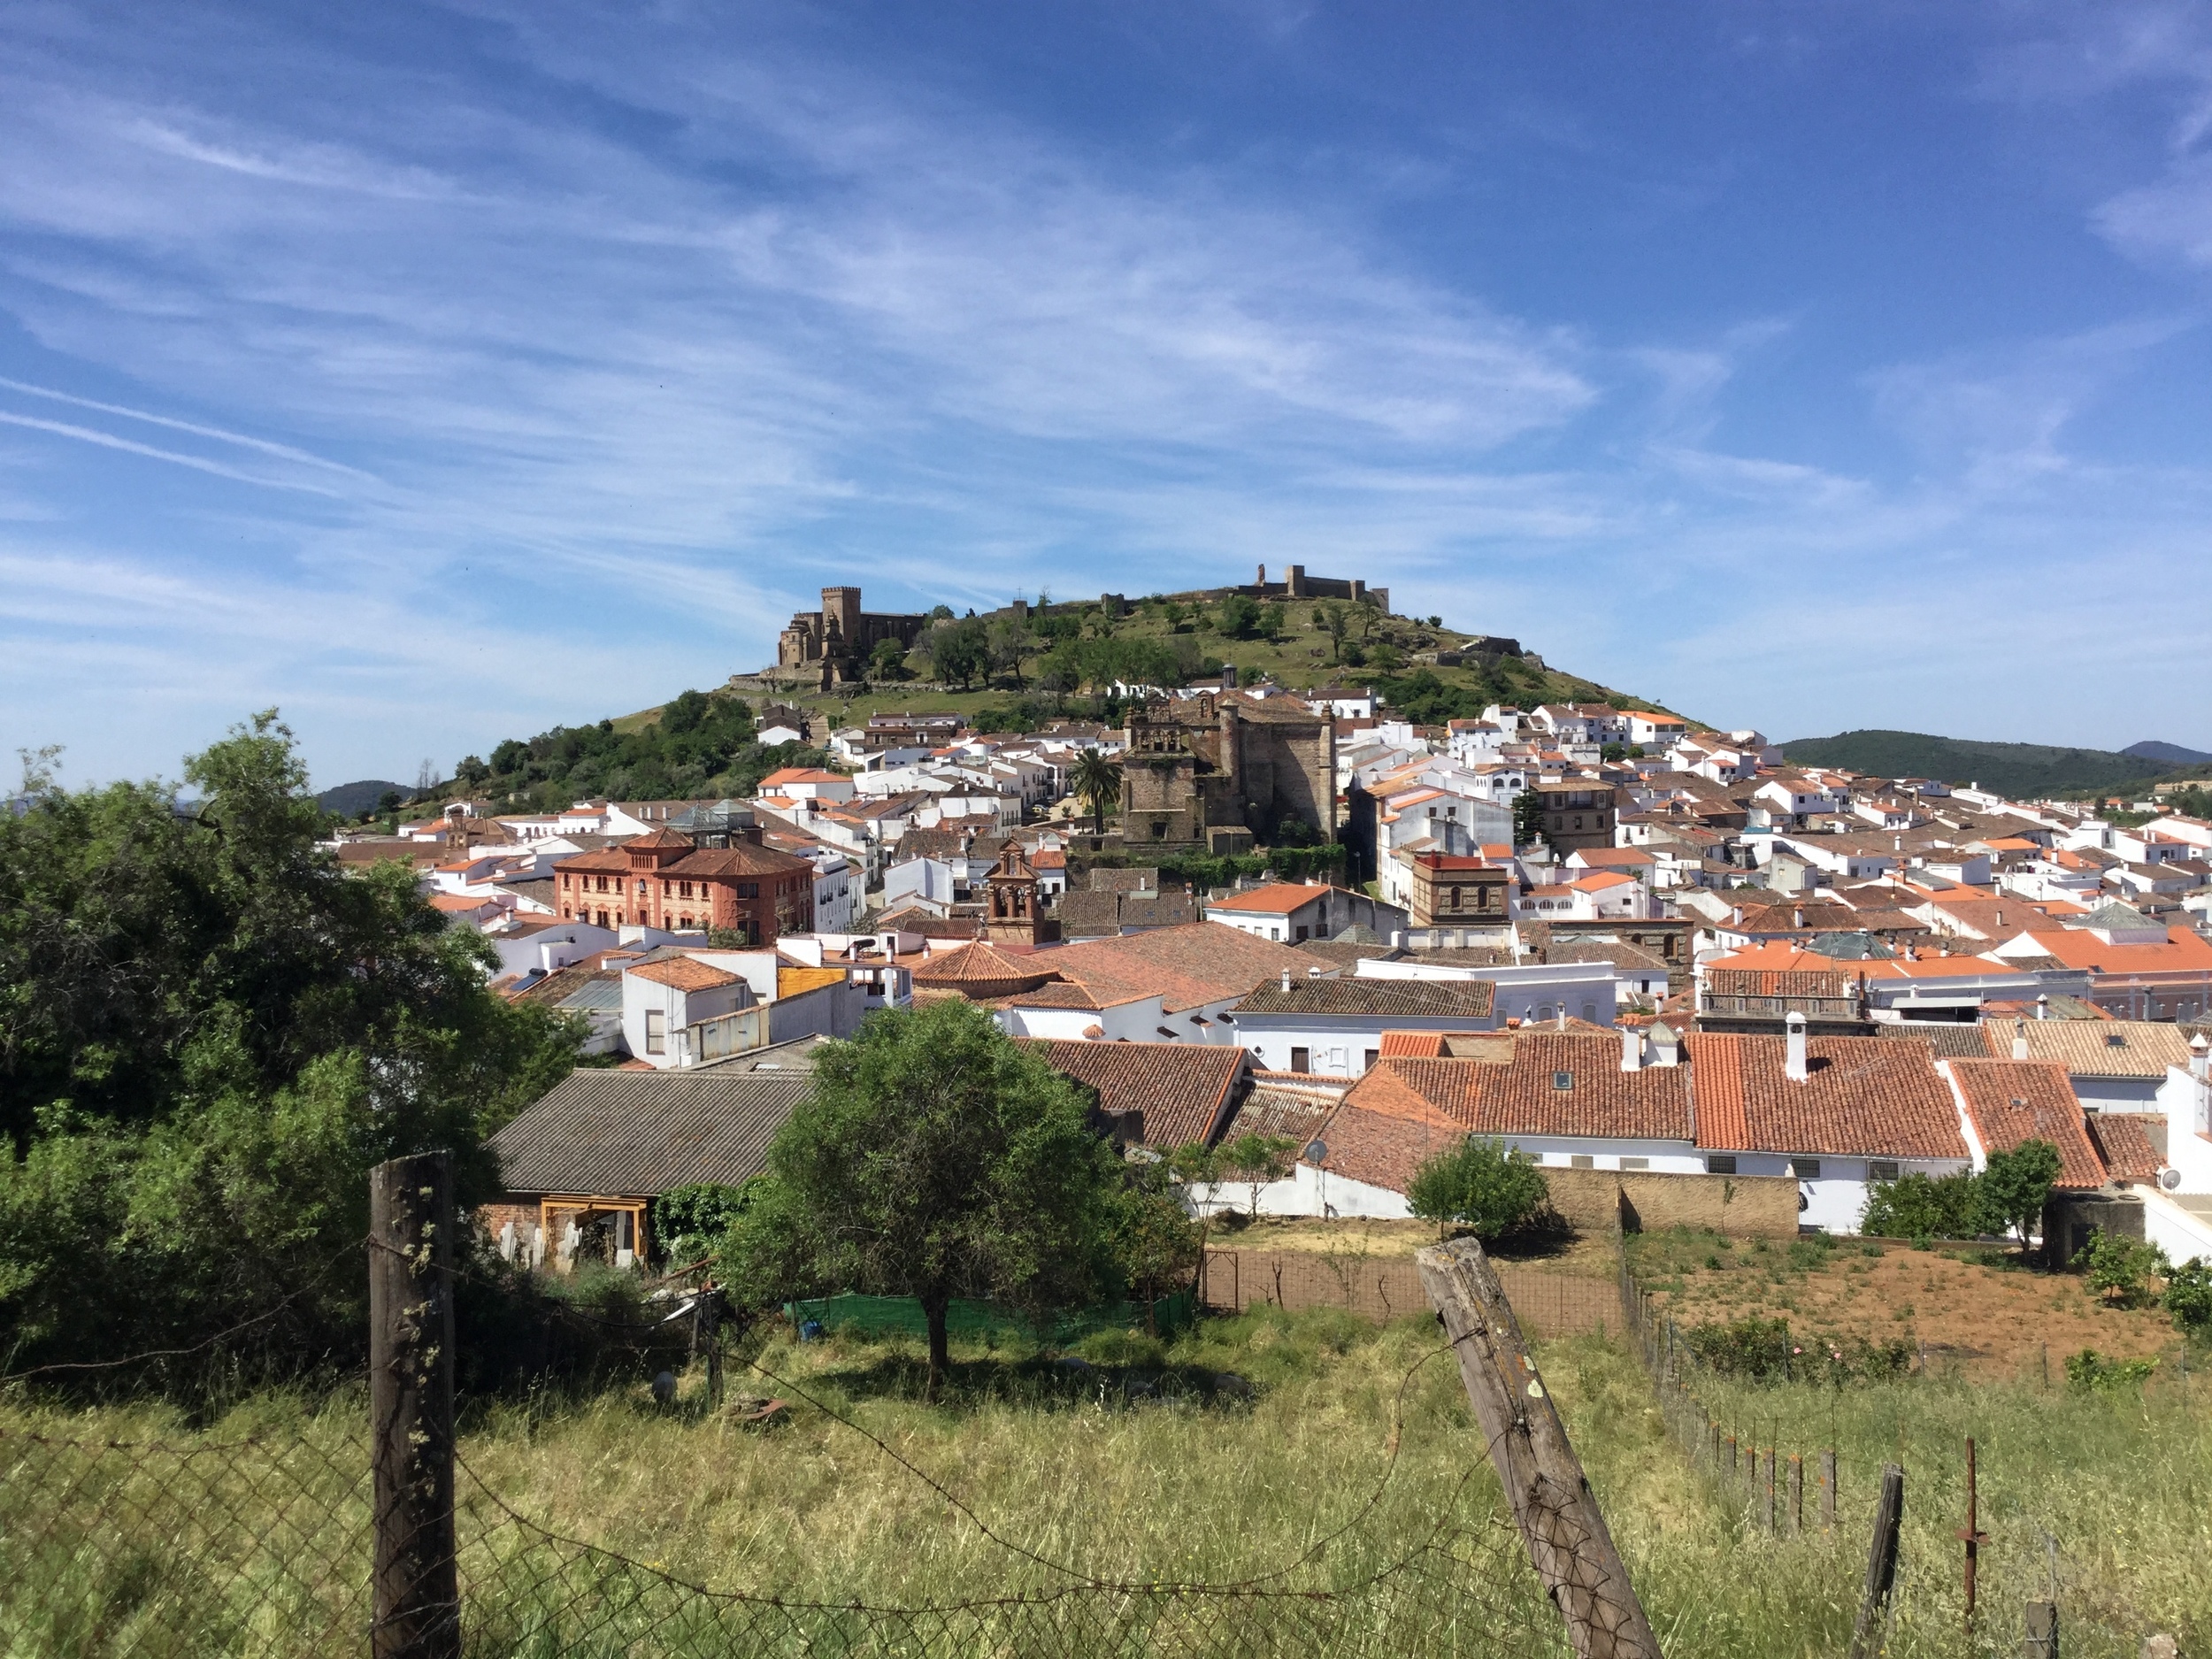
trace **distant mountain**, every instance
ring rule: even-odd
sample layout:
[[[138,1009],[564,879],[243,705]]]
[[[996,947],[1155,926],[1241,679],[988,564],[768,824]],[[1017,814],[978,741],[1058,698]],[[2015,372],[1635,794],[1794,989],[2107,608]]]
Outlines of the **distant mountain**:
[[[1975,783],[2014,797],[2039,797],[2116,786],[2173,770],[2179,763],[2146,757],[2143,749],[2163,745],[2140,745],[2128,752],[1953,739],[1937,735],[1885,730],[1863,730],[1784,744],[1786,759],[1800,764],[1829,765],[1884,777],[1930,777],[1955,784]]]
[[[415,793],[411,787],[388,780],[364,780],[344,784],[319,792],[315,797],[317,806],[342,818],[353,818],[375,807],[387,792],[396,793],[403,802]]]
[[[2146,741],[2131,745],[2119,753],[2151,762],[2183,766],[2212,763],[2212,753],[2207,753],[2158,741]]]

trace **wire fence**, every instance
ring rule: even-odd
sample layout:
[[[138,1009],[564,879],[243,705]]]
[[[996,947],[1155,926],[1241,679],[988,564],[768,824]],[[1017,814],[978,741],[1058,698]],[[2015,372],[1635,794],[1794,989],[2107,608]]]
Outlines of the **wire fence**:
[[[1339,1307],[1371,1319],[1383,1321],[1432,1312],[1414,1260],[1346,1252],[1242,1250],[1209,1247],[1203,1253],[1196,1285],[1199,1305],[1217,1312],[1239,1312],[1262,1305],[1294,1310]],[[1494,1267],[1524,1331],[1538,1340],[1618,1330],[1621,1308],[1617,1292],[1609,1279],[1497,1262]]]
[[[2070,1488],[2058,1449],[2066,1433],[2033,1399],[1993,1401],[1989,1386],[1913,1365],[1881,1379],[1852,1379],[1846,1355],[1791,1345],[1799,1366],[1754,1381],[1723,1374],[1635,1279],[1624,1256],[1619,1287],[1622,1325],[1647,1372],[1668,1436],[1747,1547],[1832,1551],[1834,1581],[1881,1551],[1885,1471],[1901,1474],[1902,1511],[1889,1531],[1890,1586],[1861,1609],[1869,1632],[1853,1652],[2029,1655],[2031,1659],[2058,1659],[2062,1628],[2066,1655],[2134,1655],[2171,1620],[2145,1607],[2132,1589],[2128,1555],[2154,1542],[2141,1536],[2126,1541],[2086,1492]],[[2021,1423],[2041,1409],[2046,1420],[2031,1432]]]
[[[929,1474],[797,1377],[759,1370],[759,1381],[841,1440],[849,1478],[918,1487],[937,1526],[962,1532],[973,1558],[964,1594],[940,1598],[825,1594],[818,1574],[801,1584],[750,1582],[742,1558],[705,1571],[671,1569],[677,1549],[626,1553],[580,1535],[575,1507],[522,1496],[514,1445],[486,1429],[457,1436],[451,1463],[450,1548],[428,1571],[449,1573],[453,1601],[401,1617],[382,1613],[391,1564],[430,1548],[380,1484],[380,1443],[370,1409],[375,1379],[357,1374],[280,1397],[249,1399],[211,1428],[144,1400],[88,1410],[18,1377],[0,1394],[0,1654],[81,1656],[373,1654],[396,1659],[424,1655],[1564,1655],[1567,1639],[1488,1468],[1480,1435],[1456,1436],[1450,1479],[1425,1484],[1411,1524],[1377,1520],[1400,1471],[1404,1401],[1419,1371],[1453,1351],[1442,1343],[1406,1374],[1376,1486],[1341,1524],[1268,1564],[1216,1577],[1098,1571],[981,1517],[950,1480]],[[710,1310],[716,1293],[695,1274],[662,1285],[660,1300],[626,1316],[558,1303],[556,1313],[646,1351],[675,1330],[747,1363]],[[746,1402],[687,1421],[726,1427]],[[785,1455],[764,1434],[759,1456]]]

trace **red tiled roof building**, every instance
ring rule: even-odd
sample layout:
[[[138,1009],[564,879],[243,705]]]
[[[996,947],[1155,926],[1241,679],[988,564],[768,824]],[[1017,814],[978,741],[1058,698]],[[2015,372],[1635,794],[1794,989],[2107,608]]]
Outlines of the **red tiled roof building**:
[[[757,830],[726,848],[697,849],[681,833],[661,828],[617,845],[564,861],[556,869],[556,896],[562,918],[605,926],[641,926],[674,931],[712,929],[738,933],[749,944],[761,944],[785,933],[810,933],[813,924],[813,866],[806,860],[760,846]]]

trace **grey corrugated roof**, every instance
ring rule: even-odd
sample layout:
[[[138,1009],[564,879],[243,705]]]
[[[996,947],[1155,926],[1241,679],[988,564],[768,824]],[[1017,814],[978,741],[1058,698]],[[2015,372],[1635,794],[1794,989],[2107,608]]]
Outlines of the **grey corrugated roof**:
[[[636,1071],[585,1069],[574,1071],[491,1139],[509,1192],[650,1196],[677,1186],[700,1182],[736,1184],[763,1171],[771,1139],[813,1085],[806,1071]]]

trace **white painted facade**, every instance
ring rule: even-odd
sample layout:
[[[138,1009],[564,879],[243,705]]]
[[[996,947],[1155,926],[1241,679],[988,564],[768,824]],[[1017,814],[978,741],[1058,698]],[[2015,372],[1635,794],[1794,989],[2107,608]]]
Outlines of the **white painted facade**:
[[[1484,979],[1497,986],[1493,1015],[1499,1027],[1510,1018],[1539,1024],[1556,1021],[1563,1009],[1567,1017],[1610,1026],[1620,1006],[1636,1001],[1644,978],[1606,963],[1479,966],[1369,959],[1356,964],[1355,978]]]

